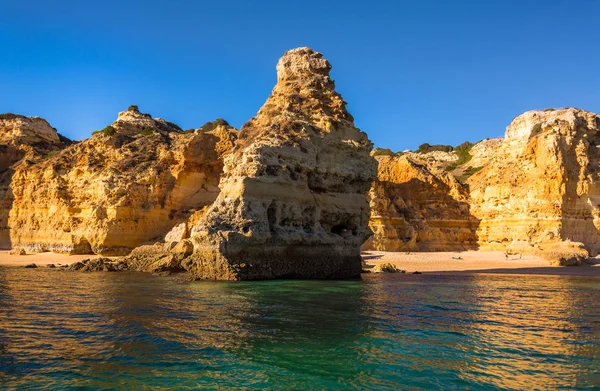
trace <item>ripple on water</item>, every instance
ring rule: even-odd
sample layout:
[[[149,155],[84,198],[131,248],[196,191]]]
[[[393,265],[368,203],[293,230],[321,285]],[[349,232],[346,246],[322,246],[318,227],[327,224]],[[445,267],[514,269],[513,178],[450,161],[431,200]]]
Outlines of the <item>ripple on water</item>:
[[[136,273],[70,273],[51,270],[0,268],[0,388],[21,389],[226,389],[584,389],[600,388],[600,321],[597,316],[597,304],[600,300],[600,280],[582,277],[383,275],[368,275],[361,281],[280,281],[227,283],[215,282],[183,282],[175,277],[158,278]]]

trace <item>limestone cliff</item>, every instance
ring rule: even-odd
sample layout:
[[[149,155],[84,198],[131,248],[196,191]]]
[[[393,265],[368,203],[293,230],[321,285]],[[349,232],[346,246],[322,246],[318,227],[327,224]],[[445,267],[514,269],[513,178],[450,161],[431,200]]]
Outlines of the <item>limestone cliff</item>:
[[[598,185],[600,178],[600,116],[581,110],[570,108],[561,110],[529,111],[515,118],[507,128],[504,139],[491,159],[481,170],[470,177],[467,182],[470,189],[471,211],[480,220],[478,231],[480,245],[505,247],[520,242],[542,249],[554,246],[559,242],[570,241],[582,243],[593,254],[600,252],[600,189]]]
[[[376,173],[376,163],[369,153],[373,146],[366,135],[354,126],[352,117],[346,110],[346,103],[336,91],[329,73],[331,66],[321,54],[307,48],[299,48],[287,52],[277,63],[278,82],[258,114],[243,126],[233,151],[225,159],[224,175],[220,183],[221,193],[192,231],[193,254],[182,262],[183,267],[197,278],[238,280],[292,277],[313,278],[332,278],[358,276],[361,270],[360,246],[368,235],[369,208],[367,194]]]
[[[125,254],[138,245],[161,237],[175,225],[185,220],[190,213],[212,203],[219,193],[218,185],[223,165],[223,156],[232,149],[237,132],[223,121],[212,123],[196,131],[182,132],[176,125],[141,112],[133,105],[129,110],[120,113],[116,121],[90,138],[67,148],[57,154],[24,169],[17,169],[13,177],[12,190],[14,201],[9,217],[10,237],[13,246],[32,251],[51,251],[69,253]]]
[[[8,224],[8,218],[9,212],[12,207],[14,198],[11,188],[14,172],[21,167],[26,169],[36,162],[48,157],[69,145],[71,141],[57,133],[56,129],[52,128],[45,119],[37,117],[28,117],[9,113],[0,115],[0,248],[9,250],[12,246]]]
[[[515,118],[507,128],[504,139],[490,139],[452,151],[439,151],[423,153],[407,153],[400,157],[379,157],[378,179],[371,191],[372,214],[370,224],[375,234],[364,248],[398,251],[442,249],[459,250],[470,244],[489,249],[552,254],[551,258],[561,258],[558,253],[582,254],[579,242],[593,254],[600,252],[600,191],[598,187],[600,158],[600,117],[593,113],[571,108],[565,109],[527,112]],[[432,240],[420,245],[424,232]],[[449,180],[449,173],[459,181]],[[431,226],[444,227],[436,231]]]
[[[439,162],[451,162],[457,159],[446,159],[445,155],[432,160],[432,156],[415,154],[405,154],[401,156],[378,156],[378,174],[370,192],[371,217],[369,225],[374,234],[362,247],[366,250],[393,251],[446,251],[473,248],[477,243],[476,229],[478,221],[470,214],[469,197],[467,190],[450,174],[437,168]]]

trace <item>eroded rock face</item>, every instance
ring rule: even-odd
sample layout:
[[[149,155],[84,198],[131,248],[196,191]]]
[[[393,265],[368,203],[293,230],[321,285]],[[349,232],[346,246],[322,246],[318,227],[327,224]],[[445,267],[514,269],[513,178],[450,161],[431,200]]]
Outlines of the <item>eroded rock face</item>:
[[[513,120],[503,139],[488,139],[469,147],[469,160],[457,165],[459,158],[456,152],[408,153],[401,157],[380,157],[378,179],[371,191],[371,227],[376,234],[365,246],[369,249],[398,251],[413,250],[460,250],[472,244],[479,248],[545,255],[555,264],[579,263],[583,257],[581,244],[594,255],[600,251],[600,190],[598,186],[600,178],[600,116],[573,108],[567,109],[527,112]],[[451,181],[447,172],[452,173],[459,181]],[[430,238],[421,245],[424,233]]]
[[[192,231],[193,254],[184,260],[183,266],[197,278],[238,280],[292,277],[311,278],[336,278],[358,276],[361,270],[360,246],[368,235],[369,208],[367,194],[376,173],[376,163],[369,153],[373,146],[366,135],[354,126],[352,117],[346,110],[346,103],[336,91],[334,83],[329,76],[331,65],[318,53],[306,47],[287,51],[277,64],[278,81],[270,96],[256,116],[242,127],[239,139],[232,153],[225,158],[224,175],[220,183],[221,193]]]
[[[11,241],[14,247],[25,248],[28,252],[47,251],[70,253],[125,254],[138,245],[163,237],[172,227],[185,220],[192,211],[213,203],[219,192],[218,186],[223,166],[223,156],[230,151],[238,133],[224,122],[216,122],[197,131],[183,132],[175,125],[139,112],[135,106],[120,113],[118,119],[109,127],[47,159],[24,169],[18,169],[13,176],[12,190],[14,201],[9,220]]]
[[[374,234],[363,246],[363,250],[394,251],[449,251],[469,249],[477,246],[477,219],[470,214],[469,196],[466,188],[451,175],[443,170],[436,168],[438,161],[432,161],[431,156],[423,156],[411,153],[393,157],[389,156],[378,157],[378,176],[370,191],[371,216],[369,225]],[[441,162],[455,161],[442,156]]]
[[[0,249],[11,249],[12,245],[8,223],[8,218],[14,199],[11,185],[15,171],[20,167],[26,169],[35,163],[61,150],[72,142],[68,139],[58,134],[56,130],[50,126],[46,120],[38,117],[28,117],[9,113],[0,115]]]
[[[595,254],[600,250],[600,189],[598,185],[600,169],[600,116],[589,112],[571,108],[551,111],[529,111],[515,118],[507,128],[505,138],[490,162],[480,171],[469,178],[471,211],[480,219],[478,230],[480,245],[505,247],[516,241],[524,241],[539,249],[567,240],[583,243],[588,250]]]

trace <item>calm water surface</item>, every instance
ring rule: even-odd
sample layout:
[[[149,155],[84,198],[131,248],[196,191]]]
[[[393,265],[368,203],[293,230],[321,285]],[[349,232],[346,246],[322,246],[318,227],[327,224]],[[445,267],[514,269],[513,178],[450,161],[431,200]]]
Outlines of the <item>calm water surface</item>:
[[[453,389],[495,390],[500,389],[600,389],[600,279],[575,277],[390,275],[368,275],[361,281],[279,281],[243,283],[183,282],[177,277],[160,277],[131,273],[73,273],[47,270],[0,268],[0,388],[17,390],[70,389],[120,389],[124,390],[165,389],[263,389],[267,390],[378,389],[384,390]]]

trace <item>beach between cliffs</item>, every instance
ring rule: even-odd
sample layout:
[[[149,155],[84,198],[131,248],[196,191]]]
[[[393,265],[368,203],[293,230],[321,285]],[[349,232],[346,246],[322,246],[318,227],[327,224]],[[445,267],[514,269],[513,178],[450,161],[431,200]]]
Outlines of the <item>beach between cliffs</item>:
[[[365,265],[365,270],[371,272],[375,266],[390,263],[407,273],[418,272],[432,274],[446,273],[455,274],[496,274],[572,276],[600,276],[600,257],[589,258],[585,264],[577,267],[549,266],[547,261],[540,257],[532,255],[511,255],[507,257],[503,252],[497,251],[432,252],[399,252],[363,251],[361,255]],[[7,251],[0,251],[0,267],[22,267],[33,264],[41,268],[51,264],[56,266],[67,265],[87,259],[99,258],[99,255],[74,255],[58,254],[49,252],[23,255],[14,255]]]
[[[276,64],[277,82],[260,110],[238,130],[219,118],[196,129],[183,130],[176,124],[140,111],[138,105],[130,105],[113,123],[78,142],[67,139],[42,118],[8,113],[0,115],[0,145],[4,154],[0,172],[0,247],[16,254],[37,254],[15,258],[5,253],[0,264],[58,266],[102,255],[103,259],[72,267],[76,270],[123,270],[157,273],[189,272],[195,280],[337,279],[358,277],[361,272],[384,269],[383,264],[408,272],[496,273],[589,275],[598,273],[594,256],[600,255],[600,152],[600,115],[576,108],[532,110],[514,117],[503,136],[455,146],[423,143],[416,151],[376,148],[366,133],[357,127],[330,73],[332,66],[322,54],[304,46],[287,51]],[[581,271],[553,267],[582,265]],[[48,254],[87,254],[75,257]]]

